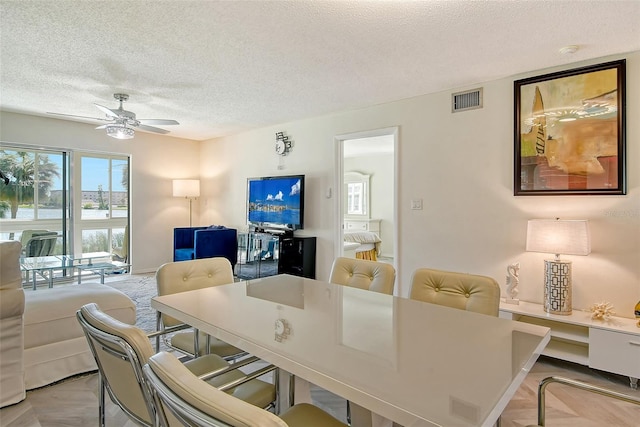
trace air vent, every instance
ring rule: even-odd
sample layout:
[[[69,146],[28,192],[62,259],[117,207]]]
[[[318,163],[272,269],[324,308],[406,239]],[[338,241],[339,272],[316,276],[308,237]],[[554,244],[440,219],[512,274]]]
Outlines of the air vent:
[[[452,94],[452,113],[455,112],[465,111],[475,109],[482,108],[483,100],[483,89],[481,88],[471,90]]]

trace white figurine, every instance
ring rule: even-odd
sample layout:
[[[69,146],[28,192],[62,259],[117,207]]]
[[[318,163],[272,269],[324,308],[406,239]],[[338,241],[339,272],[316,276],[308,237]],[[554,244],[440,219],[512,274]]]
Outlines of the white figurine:
[[[506,303],[515,304],[519,304],[519,299],[517,299],[518,291],[519,277],[519,273],[520,265],[518,261],[517,263],[509,264],[507,268],[506,285],[507,296],[505,300]]]

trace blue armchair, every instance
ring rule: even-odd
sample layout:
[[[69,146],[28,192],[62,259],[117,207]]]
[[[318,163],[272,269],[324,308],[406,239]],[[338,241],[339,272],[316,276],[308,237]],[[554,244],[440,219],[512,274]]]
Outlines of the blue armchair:
[[[174,228],[174,261],[180,261],[205,258],[220,257],[226,257],[229,261],[234,269],[237,262],[238,241],[237,243],[237,230],[220,226],[213,226],[211,227],[190,227]]]

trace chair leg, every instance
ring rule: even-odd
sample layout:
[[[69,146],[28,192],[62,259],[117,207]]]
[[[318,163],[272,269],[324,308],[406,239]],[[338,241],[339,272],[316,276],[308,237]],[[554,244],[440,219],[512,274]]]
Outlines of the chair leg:
[[[295,403],[295,375],[290,375],[289,382],[289,403],[292,407]]]
[[[156,331],[160,331],[161,329],[161,315],[159,311],[157,311],[156,320]],[[160,351],[160,335],[157,335],[155,339],[156,343],[156,347],[155,349],[156,353]]]
[[[208,334],[206,334],[205,345],[205,354],[209,355],[211,353],[210,348],[211,350],[211,336]]]
[[[276,414],[280,414],[281,412],[281,403],[282,397],[280,393],[279,380],[280,382],[280,370],[278,367],[274,372],[274,384],[276,388],[276,402],[275,409],[274,409]]]
[[[98,378],[99,376],[99,427],[105,427],[105,385],[103,379],[102,374],[99,373]]]
[[[195,328],[194,329],[194,358],[198,358],[199,356],[200,347],[199,330]]]

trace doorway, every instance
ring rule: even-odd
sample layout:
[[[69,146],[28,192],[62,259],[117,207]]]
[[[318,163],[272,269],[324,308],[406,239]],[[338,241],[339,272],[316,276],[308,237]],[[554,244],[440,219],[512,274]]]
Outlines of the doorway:
[[[354,257],[357,250],[364,250],[373,247],[379,261],[392,263],[398,273],[397,214],[397,169],[398,127],[388,128],[340,135],[335,137],[336,154],[335,180],[335,210],[336,214],[335,245],[336,256],[345,256]],[[373,235],[377,235],[379,242],[369,244],[352,242],[359,239],[369,240]]]

